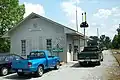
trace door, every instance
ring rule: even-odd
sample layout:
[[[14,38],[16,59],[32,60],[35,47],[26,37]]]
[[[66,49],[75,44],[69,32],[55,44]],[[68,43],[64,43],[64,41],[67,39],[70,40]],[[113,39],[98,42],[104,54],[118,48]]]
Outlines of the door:
[[[78,50],[78,46],[74,46],[74,51],[73,56],[73,60],[77,60],[77,56]]]
[[[56,62],[55,63],[55,58],[53,56],[49,56],[48,59],[48,66],[51,67],[55,66]]]
[[[55,59],[54,56],[53,57],[49,51],[48,53],[48,67],[52,67],[56,65]]]

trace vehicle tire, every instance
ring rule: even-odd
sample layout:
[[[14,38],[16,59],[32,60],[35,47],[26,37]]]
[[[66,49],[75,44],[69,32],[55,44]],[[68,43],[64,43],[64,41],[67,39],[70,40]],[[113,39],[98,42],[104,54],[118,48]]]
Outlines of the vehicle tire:
[[[17,72],[18,76],[24,76],[24,72]]]
[[[78,63],[80,64],[78,65],[83,66],[83,63],[81,62]]]
[[[98,66],[101,64],[99,60],[97,63]]]
[[[100,60],[103,61],[103,58]]]
[[[1,70],[1,75],[3,76],[7,75],[9,71],[7,67],[3,67]]]
[[[56,70],[58,70],[60,67],[60,62],[57,62],[54,68]]]
[[[43,67],[41,66],[39,66],[36,73],[38,77],[41,77],[43,75],[44,71]]]
[[[103,60],[103,54],[101,60],[102,62]]]

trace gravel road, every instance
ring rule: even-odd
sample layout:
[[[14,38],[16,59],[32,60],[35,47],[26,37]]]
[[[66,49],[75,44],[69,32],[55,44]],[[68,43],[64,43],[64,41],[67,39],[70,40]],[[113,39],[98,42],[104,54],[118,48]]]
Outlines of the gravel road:
[[[77,61],[71,62],[66,64],[62,66],[61,67],[59,70],[54,70],[46,72],[42,77],[36,77],[31,75],[23,77],[18,77],[16,73],[15,74],[11,74],[7,76],[1,77],[0,76],[0,80],[14,80],[12,79],[17,80],[106,80],[108,79],[106,75],[106,70],[107,72],[109,71],[105,69],[110,68],[112,68],[110,67],[115,68],[117,65],[118,67],[118,64],[115,59],[112,55],[111,51],[107,50],[105,51],[103,51],[104,57],[104,61],[100,63],[102,64],[100,66],[96,66],[80,67],[79,64],[78,65]],[[110,71],[109,73],[111,73]]]

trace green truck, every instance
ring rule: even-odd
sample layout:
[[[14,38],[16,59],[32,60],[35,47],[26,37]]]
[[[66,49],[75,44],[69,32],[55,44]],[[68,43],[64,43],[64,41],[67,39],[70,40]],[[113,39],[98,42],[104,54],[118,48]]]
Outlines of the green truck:
[[[94,46],[89,46],[91,47],[84,47],[83,51],[79,53],[78,54],[78,61],[80,65],[89,64],[90,63],[91,64],[95,64],[100,65],[101,63],[99,62],[103,61],[103,56],[102,49],[101,51],[98,47]]]

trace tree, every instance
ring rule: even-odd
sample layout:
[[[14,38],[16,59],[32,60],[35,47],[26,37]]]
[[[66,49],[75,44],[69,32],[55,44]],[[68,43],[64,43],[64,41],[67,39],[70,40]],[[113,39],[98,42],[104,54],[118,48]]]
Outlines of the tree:
[[[89,38],[91,39],[87,42],[88,46],[93,45],[98,45],[99,38],[96,36],[90,36]]]
[[[114,49],[118,49],[119,48],[118,45],[118,35],[115,35],[112,42],[112,46]]]
[[[111,40],[107,35],[104,42],[104,46],[105,45],[107,49],[111,47]]]
[[[91,39],[87,42],[88,46],[92,46],[90,45],[95,46],[93,45],[98,46],[101,48],[105,47],[108,48],[106,49],[111,48],[111,40],[108,36],[102,35],[101,34],[100,39],[96,36],[92,36],[88,37]]]
[[[101,48],[105,47],[108,48],[106,49],[111,48],[111,40],[108,36],[102,35],[100,37],[100,46]]]
[[[119,27],[116,31],[118,32],[118,34],[114,36],[112,43],[112,47],[116,49],[119,49],[120,47],[120,25],[119,23]]]
[[[10,47],[10,41],[7,39],[5,39],[1,38],[1,37],[5,32],[9,30],[20,21],[23,19],[23,16],[25,12],[25,8],[23,3],[23,5],[19,5],[19,1],[17,0],[0,0],[0,48],[0,52],[8,52]]]

